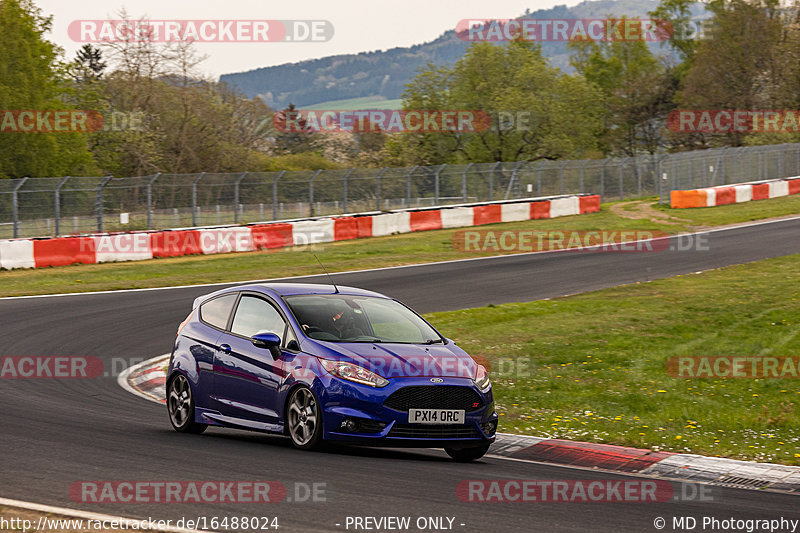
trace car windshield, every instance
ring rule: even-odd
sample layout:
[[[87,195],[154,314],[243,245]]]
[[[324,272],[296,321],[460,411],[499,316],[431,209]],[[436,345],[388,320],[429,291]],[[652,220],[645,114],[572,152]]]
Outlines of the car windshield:
[[[335,342],[378,342],[423,344],[444,343],[442,337],[420,317],[403,305],[390,299],[376,297],[333,294],[331,295],[305,295],[289,296],[284,298],[305,334],[312,339]]]

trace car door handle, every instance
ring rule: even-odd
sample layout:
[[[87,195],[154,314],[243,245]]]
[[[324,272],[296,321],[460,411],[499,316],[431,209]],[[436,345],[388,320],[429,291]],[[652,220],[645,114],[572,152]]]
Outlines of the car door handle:
[[[220,344],[220,349],[223,353],[228,354],[232,353],[231,352],[231,346],[227,344],[222,344],[221,346]]]

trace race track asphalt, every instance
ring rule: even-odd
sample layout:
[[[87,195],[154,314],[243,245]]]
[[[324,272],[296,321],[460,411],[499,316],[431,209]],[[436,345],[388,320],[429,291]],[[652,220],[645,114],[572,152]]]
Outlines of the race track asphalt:
[[[671,518],[683,516],[749,519],[800,518],[798,496],[718,487],[712,487],[713,501],[675,501],[660,503],[466,503],[455,495],[459,481],[471,479],[590,480],[627,479],[618,475],[489,457],[475,464],[454,464],[441,451],[337,448],[315,454],[293,450],[284,438],[215,428],[200,436],[179,435],[170,428],[165,408],[127,393],[111,375],[93,379],[0,379],[0,464],[2,497],[130,517],[173,519],[220,516],[278,516],[281,531],[345,531],[345,516],[412,516],[455,516],[455,531],[655,531],[654,518],[667,518],[666,531],[673,531]],[[547,298],[687,273],[800,252],[800,218],[709,233],[707,250],[622,253],[567,252],[520,255],[334,275],[337,282],[387,293],[424,312]],[[174,289],[0,300],[0,356],[95,356],[101,358],[110,374],[138,360],[169,352],[178,323],[186,316],[194,298],[215,288],[191,287]],[[83,503],[70,500],[69,489],[74,482],[91,480],[270,480],[283,482],[292,494],[295,483],[325,483],[326,502],[260,504],[213,504]],[[323,277],[301,279],[319,283]]]

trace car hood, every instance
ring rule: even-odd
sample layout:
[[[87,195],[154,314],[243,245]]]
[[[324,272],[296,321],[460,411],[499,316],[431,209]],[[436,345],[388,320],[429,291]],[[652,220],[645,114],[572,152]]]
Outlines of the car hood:
[[[455,377],[473,379],[476,373],[477,365],[468,354],[450,342],[446,345],[425,345],[390,343],[334,343],[322,341],[314,341],[322,349],[315,352],[323,358],[351,362],[378,374],[385,378],[406,377]]]

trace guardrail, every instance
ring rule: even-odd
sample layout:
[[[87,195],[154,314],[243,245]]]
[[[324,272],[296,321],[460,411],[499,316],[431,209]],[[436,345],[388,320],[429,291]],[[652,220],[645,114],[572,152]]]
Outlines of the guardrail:
[[[551,218],[600,211],[600,198],[596,195],[570,195],[554,197],[531,198],[509,201],[460,205],[429,209],[410,209],[387,212],[373,212],[339,216],[237,226],[190,228],[145,232],[108,233],[68,237],[8,240],[0,241],[0,268],[7,269],[70,265],[76,263],[89,264],[119,261],[131,261],[196,254],[213,254],[250,251],[440,229],[464,227],[495,223]]]
[[[786,196],[800,193],[800,176],[776,180],[767,180],[697,189],[671,191],[670,205],[674,208],[710,207]]]

